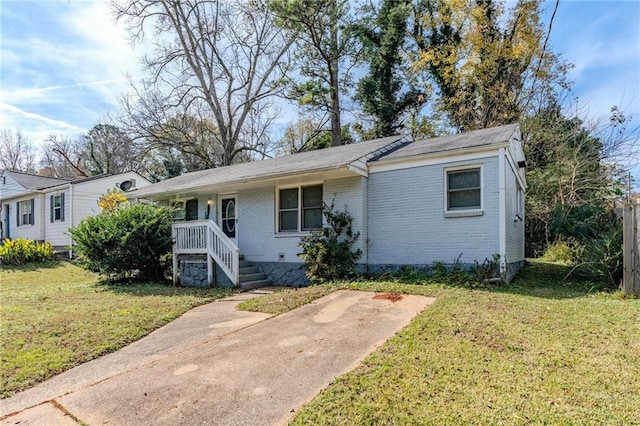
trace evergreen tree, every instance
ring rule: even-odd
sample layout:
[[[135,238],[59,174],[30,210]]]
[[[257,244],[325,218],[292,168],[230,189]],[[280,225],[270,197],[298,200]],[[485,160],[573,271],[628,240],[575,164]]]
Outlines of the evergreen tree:
[[[401,92],[407,84],[407,72],[403,58],[403,51],[407,34],[407,25],[410,12],[408,0],[383,0],[372,22],[359,26],[359,34],[365,48],[364,54],[369,63],[369,73],[361,79],[358,85],[355,99],[361,102],[364,112],[373,116],[375,120],[373,127],[368,137],[382,137],[396,134],[402,126],[403,115],[409,108],[421,105],[426,98],[424,93],[412,88]]]

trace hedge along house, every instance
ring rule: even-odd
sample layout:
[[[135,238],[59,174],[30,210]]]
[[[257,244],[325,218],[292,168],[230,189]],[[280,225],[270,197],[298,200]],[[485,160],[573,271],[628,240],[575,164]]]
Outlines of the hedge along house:
[[[52,178],[5,170],[0,175],[0,211],[1,237],[15,239],[19,238],[50,242],[58,252],[66,251],[73,243],[67,229],[76,226],[85,216],[98,214],[101,210],[97,203],[98,199],[109,190],[118,188],[126,192],[132,192],[151,183],[136,172],[129,172],[118,174],[104,174],[75,180]]]
[[[323,227],[323,203],[347,210],[353,218],[354,229],[360,236],[354,248],[363,250],[358,267],[372,273],[408,265],[423,268],[438,262],[471,265],[498,256],[503,279],[510,280],[524,262],[524,197],[526,186],[523,153],[518,125],[509,125],[450,136],[412,142],[408,137],[396,136],[265,160],[190,173],[142,188],[131,197],[178,207],[174,227],[174,280],[186,285],[230,284],[247,288],[270,284],[299,286],[307,283],[299,253],[300,237]]]

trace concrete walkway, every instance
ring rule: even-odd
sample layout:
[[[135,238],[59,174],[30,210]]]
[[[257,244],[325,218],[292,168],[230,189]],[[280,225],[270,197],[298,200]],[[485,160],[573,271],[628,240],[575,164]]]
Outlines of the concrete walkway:
[[[126,348],[79,366],[28,390],[0,402],[0,424],[5,425],[124,425],[270,425],[286,423],[303,404],[310,400],[336,377],[351,370],[366,356],[402,328],[435,299],[405,294],[399,301],[376,297],[374,292],[336,291],[303,307],[273,318],[265,314],[238,311],[234,308],[240,301],[261,295],[260,291],[237,295],[198,307]]]

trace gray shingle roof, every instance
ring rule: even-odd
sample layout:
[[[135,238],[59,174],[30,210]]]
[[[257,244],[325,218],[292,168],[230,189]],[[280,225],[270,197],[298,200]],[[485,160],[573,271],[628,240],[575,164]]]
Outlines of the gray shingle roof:
[[[220,186],[271,178],[283,177],[294,174],[315,172],[346,167],[351,164],[362,163],[409,157],[441,152],[455,151],[489,146],[508,142],[519,125],[514,124],[443,137],[427,139],[409,143],[407,139],[401,136],[394,136],[353,144],[300,153],[287,156],[211,169],[189,173],[142,188],[136,192],[135,197],[142,198],[162,194],[174,194],[214,186]]]
[[[50,187],[70,182],[70,180],[58,178],[46,177],[13,171],[6,171],[6,173],[11,175],[12,178],[26,189],[36,190]]]
[[[384,156],[383,160],[392,159],[396,159],[445,152],[487,147],[508,142],[518,127],[518,123],[496,127],[478,130],[447,136],[420,140],[406,145]]]
[[[403,140],[404,136],[394,136],[353,144],[300,153],[286,156],[194,172],[169,179],[140,189],[134,196],[141,198],[154,194],[171,193],[177,193],[204,187],[237,183],[267,178],[281,177],[294,174],[334,169],[348,166],[350,163],[369,156],[384,152],[385,148],[395,142]]]

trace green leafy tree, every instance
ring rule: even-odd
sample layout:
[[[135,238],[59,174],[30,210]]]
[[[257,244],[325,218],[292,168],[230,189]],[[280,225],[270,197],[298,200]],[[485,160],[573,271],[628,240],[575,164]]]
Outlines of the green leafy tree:
[[[369,73],[359,81],[355,97],[362,105],[364,112],[374,117],[374,126],[364,137],[371,138],[390,136],[396,134],[403,124],[403,117],[410,108],[415,108],[423,104],[426,100],[426,94],[413,88],[402,91],[409,80],[403,56],[407,34],[408,19],[410,15],[409,0],[383,0],[378,10],[374,10],[375,17],[371,23],[366,22],[357,26],[359,35],[364,47],[364,57],[369,63]]]
[[[584,274],[588,279],[605,281],[611,288],[616,288],[622,276],[622,223],[616,211],[616,199],[622,195],[622,183],[618,168],[613,161],[617,152],[624,147],[617,135],[625,133],[624,127],[626,120],[615,119],[603,127],[587,125],[580,119],[566,117],[557,105],[552,105],[535,116],[522,120],[523,137],[528,165],[525,239],[527,256],[538,256],[547,254],[547,250],[564,245],[571,250],[569,257],[574,267],[572,273]],[[612,118],[620,117],[614,107]]]
[[[465,131],[516,122],[524,115],[547,105],[547,99],[555,97],[557,87],[567,87],[566,72],[568,65],[562,62],[548,47],[548,39],[554,14],[548,27],[543,26],[541,20],[543,2],[539,0],[519,0],[507,11],[504,2],[491,0],[418,0],[415,7],[413,33],[416,49],[412,66],[427,73],[439,91],[438,108],[446,114],[451,124],[460,131]]]

